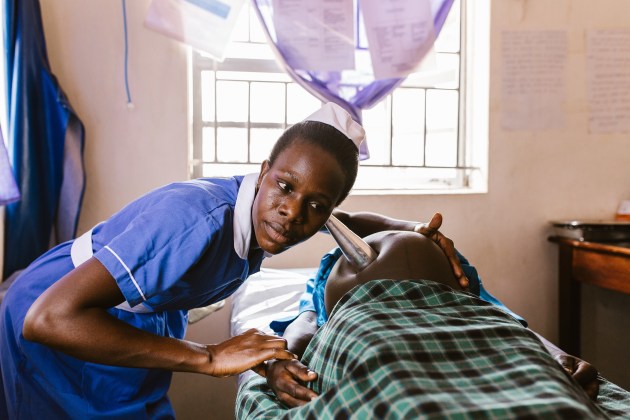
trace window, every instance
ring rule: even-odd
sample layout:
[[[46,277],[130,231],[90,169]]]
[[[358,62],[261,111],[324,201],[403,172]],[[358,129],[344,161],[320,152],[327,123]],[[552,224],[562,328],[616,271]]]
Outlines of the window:
[[[366,129],[370,158],[362,162],[353,193],[388,191],[405,192],[459,190],[472,187],[473,175],[481,170],[474,158],[471,131],[466,128],[467,118],[463,111],[467,102],[465,85],[466,73],[466,20],[465,0],[455,0],[446,22],[435,43],[435,67],[411,75],[385,99],[371,109],[363,111],[363,124]],[[322,103],[285,75],[276,63],[254,11],[244,6],[224,62],[218,62],[199,52],[192,53],[192,177],[241,175],[257,171],[282,131],[317,109]]]

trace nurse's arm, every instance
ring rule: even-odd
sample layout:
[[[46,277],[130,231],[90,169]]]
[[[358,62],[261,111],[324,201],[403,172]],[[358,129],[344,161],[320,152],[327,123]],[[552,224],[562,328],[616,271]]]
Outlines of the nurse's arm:
[[[265,335],[254,329],[219,344],[202,344],[156,335],[143,331],[123,322],[108,314],[106,310],[123,302],[124,298],[113,277],[97,259],[91,258],[58,281],[42,294],[33,304],[27,313],[23,326],[23,334],[25,339],[43,344],[85,361],[109,365],[201,373],[214,376],[227,376],[240,373],[270,359],[292,359],[296,356],[286,350],[286,341],[276,336]]]

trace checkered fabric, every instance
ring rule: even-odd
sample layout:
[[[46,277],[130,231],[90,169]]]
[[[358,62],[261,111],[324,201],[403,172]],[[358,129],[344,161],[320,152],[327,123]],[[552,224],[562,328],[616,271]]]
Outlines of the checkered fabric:
[[[549,354],[534,334],[501,309],[470,294],[458,292],[435,282],[378,280],[357,287],[337,304],[328,322],[316,334],[304,354],[303,362],[320,376],[311,386],[321,396],[304,406],[288,410],[276,400],[262,378],[254,377],[240,387],[237,399],[236,414],[238,419],[295,418],[330,419],[336,418],[377,419],[418,419],[422,418],[467,419],[545,418],[580,419],[609,418],[608,414],[592,401]]]

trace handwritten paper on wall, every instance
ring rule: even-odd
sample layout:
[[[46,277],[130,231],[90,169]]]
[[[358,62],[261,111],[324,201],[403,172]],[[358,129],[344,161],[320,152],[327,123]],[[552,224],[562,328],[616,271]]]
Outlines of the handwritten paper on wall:
[[[617,30],[597,30],[589,31],[587,37],[587,65],[589,114],[589,132],[594,133],[618,133],[630,131],[630,30],[624,29]]]
[[[565,116],[564,106],[566,91],[567,43],[567,31],[546,30],[540,31],[526,30],[528,31],[503,31],[502,36],[502,89],[501,118],[502,128],[506,130],[535,131],[558,129],[564,128]]]
[[[297,69],[319,71],[340,71],[354,68],[354,37],[353,0],[273,0],[274,22],[278,45],[291,67]]]

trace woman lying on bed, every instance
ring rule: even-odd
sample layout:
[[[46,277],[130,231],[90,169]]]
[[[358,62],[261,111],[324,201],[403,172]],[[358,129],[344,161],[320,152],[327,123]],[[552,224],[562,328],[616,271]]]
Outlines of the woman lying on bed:
[[[538,410],[551,400],[559,413],[600,414],[577,383],[594,399],[598,393],[597,371],[587,363],[564,353],[522,325],[511,313],[478,298],[474,294],[455,291],[460,289],[442,252],[433,242],[421,236],[399,231],[389,231],[368,236],[366,240],[378,254],[378,258],[360,273],[344,258],[339,258],[331,270],[324,291],[324,308],[319,309],[331,318],[304,355],[305,350],[318,330],[317,312],[305,311],[283,332],[290,351],[304,357],[301,361],[272,361],[267,364],[267,381],[281,402],[290,407],[301,406],[321,395],[330,404],[330,395],[364,386],[378,372],[366,372],[363,379],[357,379],[356,364],[347,362],[354,352],[376,351],[377,345],[364,337],[356,338],[358,327],[352,323],[352,331],[347,331],[346,320],[358,311],[373,310],[359,326],[385,318],[379,325],[401,331],[390,338],[385,331],[378,332],[384,340],[390,340],[398,350],[387,350],[375,356],[378,369],[386,369],[382,381],[403,379],[400,371],[392,372],[383,367],[388,357],[401,358],[395,363],[410,364],[410,371],[423,364],[431,370],[437,358],[451,365],[448,384],[462,383],[464,377],[494,399],[503,392],[512,394],[494,414],[513,408],[512,414],[545,414],[549,407]],[[421,344],[435,339],[435,347],[446,346],[436,354],[420,350]],[[420,392],[426,396],[432,388],[415,388],[407,383],[403,387],[408,392]],[[406,394],[400,400],[422,405],[422,399]],[[369,407],[365,395],[375,392],[374,388],[367,387],[359,405]],[[500,383],[504,374],[508,376],[501,390],[493,389],[492,382]],[[346,386],[338,382],[347,376],[359,382]],[[438,403],[434,410],[455,410],[447,403]],[[415,323],[422,324],[423,317],[431,321],[420,330],[414,330]],[[526,392],[535,382],[543,385],[540,391]],[[548,364],[555,359],[574,379],[569,378],[557,363]],[[367,306],[354,301],[356,296],[361,295]],[[370,302],[376,305],[378,300],[385,306],[369,308]],[[432,331],[423,328],[432,323],[438,326]],[[408,347],[413,348],[401,356],[399,349]],[[406,319],[411,321],[411,330],[403,327]],[[523,364],[525,370],[519,371],[519,366],[509,366],[510,363]],[[498,378],[487,380],[494,368]],[[435,369],[430,376],[439,376],[445,373]],[[424,406],[419,410],[426,414],[432,410]],[[435,387],[445,392],[444,382]],[[396,282],[390,280],[432,279]],[[394,291],[398,284],[407,289]],[[360,341],[367,343],[368,348],[361,348]],[[413,295],[413,305],[406,300]],[[407,336],[400,343],[398,336]],[[458,339],[456,331],[464,332]],[[486,404],[491,410],[498,407]],[[384,310],[392,304],[393,310]],[[458,392],[454,387],[451,394]]]

